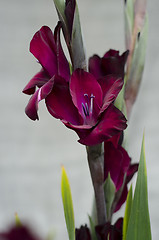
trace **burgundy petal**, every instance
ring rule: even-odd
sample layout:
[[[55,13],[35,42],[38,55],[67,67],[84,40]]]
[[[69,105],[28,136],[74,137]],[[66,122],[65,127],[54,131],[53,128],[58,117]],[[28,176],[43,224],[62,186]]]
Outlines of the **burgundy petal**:
[[[80,228],[75,230],[76,240],[91,240],[91,235],[89,230],[87,226],[85,225],[86,226],[81,226]]]
[[[40,63],[50,76],[51,77],[55,74],[57,73],[57,67],[56,52],[56,48],[53,34],[50,28],[46,26],[44,26],[37,32],[36,32],[32,39],[30,43],[30,50],[33,55],[37,58]]]
[[[30,95],[34,93],[36,88],[37,85],[37,87],[41,87],[48,81],[49,81],[50,78],[46,71],[44,69],[40,69],[42,70],[36,74],[29,82],[25,87],[23,90],[23,93]]]
[[[127,172],[126,183],[130,183],[129,182],[132,178],[134,174],[138,171],[138,165],[140,164],[137,163],[135,164],[130,165],[128,171]]]
[[[106,179],[108,175],[109,171],[110,173],[110,175],[116,187],[116,191],[117,191],[122,187],[124,179],[124,177],[128,170],[130,162],[130,158],[124,148],[119,145],[116,147],[114,147],[113,143],[109,141],[106,141],[104,145],[104,179]]]
[[[101,69],[101,58],[97,55],[92,55],[94,56],[90,57],[89,62],[89,72],[93,74],[95,77],[95,78],[99,79],[98,78],[103,76],[103,73]]]
[[[39,118],[37,113],[38,109],[38,105],[39,101],[40,101],[45,98],[46,98],[46,97],[51,91],[54,83],[54,79],[53,78],[51,79],[44,85],[35,92],[30,99],[28,104],[25,109],[25,112],[28,117],[33,120],[38,120]]]
[[[88,135],[84,138],[80,138],[79,142],[82,144],[87,145],[95,145],[107,140],[118,133],[123,130],[127,127],[126,120],[123,114],[112,104],[102,113],[101,118],[100,118],[98,123]]]
[[[124,171],[122,171],[123,163],[123,156],[121,150],[120,152],[120,148],[115,148],[113,144],[109,141],[104,143],[104,178],[105,180],[108,176],[108,173],[110,173],[111,178],[113,181],[116,187],[116,191],[118,191],[122,185],[123,183],[124,175]]]
[[[103,57],[105,58],[110,57],[119,57],[119,51],[112,49],[111,49],[105,53]]]
[[[127,197],[128,192],[127,187],[127,185],[125,185],[120,198],[116,205],[114,213],[115,212],[117,212],[125,202]]]
[[[101,58],[97,55],[95,55],[89,59],[89,70],[97,79],[110,74],[116,74],[122,77],[123,79],[124,75],[124,69],[125,65],[128,55],[129,51],[124,52],[120,57],[119,52],[120,51],[112,50],[112,49],[110,50],[104,54],[105,55]]]
[[[62,27],[61,21],[60,23],[59,21],[55,29],[54,34],[56,45],[57,62],[57,73],[67,81],[69,81],[70,77],[70,71],[69,64],[65,56],[61,45],[60,36],[60,31]]]
[[[56,118],[58,118],[67,122],[70,122],[71,124],[80,125],[83,123],[82,120],[81,116],[79,114],[77,109],[74,105],[69,91],[69,84],[63,78],[56,76],[55,77],[55,81],[54,86],[51,93],[47,96],[46,100],[46,104],[47,108],[51,115],[55,117]]]
[[[103,112],[116,98],[120,91],[122,87],[124,82],[122,78],[116,75],[108,75],[108,76],[98,79],[98,81],[102,89],[103,93],[103,105],[100,111],[101,112]]]
[[[83,118],[87,120],[92,122],[92,126],[96,123],[99,111],[102,104],[102,92],[101,88],[99,84],[92,74],[88,73],[81,69],[76,69],[72,75],[70,82],[70,90],[72,98],[74,105],[78,108],[79,112]]]
[[[35,234],[34,234],[27,228],[23,226],[20,226],[18,227],[15,226],[11,228],[8,232],[0,233],[0,239],[3,240],[37,240],[40,239],[36,237]]]
[[[129,51],[124,52],[121,56],[119,56],[119,52],[114,50],[109,50],[104,56],[101,61],[101,68],[103,72],[103,75],[112,74],[116,74],[121,76],[124,77],[124,69],[127,58]]]
[[[67,21],[67,25],[69,33],[69,36],[71,40],[72,32],[73,22],[75,10],[76,2],[75,0],[66,0],[65,7],[65,14]]]
[[[112,227],[110,223],[111,222],[109,222],[105,223],[106,224],[96,226],[95,229],[97,236],[99,240],[107,240],[108,235],[110,232]]]
[[[112,240],[122,240],[122,230],[123,222],[123,218],[119,218],[114,225],[111,225],[110,222],[106,222],[105,224],[96,226],[95,228],[97,235],[98,239],[101,240],[107,240],[109,235],[109,239]]]

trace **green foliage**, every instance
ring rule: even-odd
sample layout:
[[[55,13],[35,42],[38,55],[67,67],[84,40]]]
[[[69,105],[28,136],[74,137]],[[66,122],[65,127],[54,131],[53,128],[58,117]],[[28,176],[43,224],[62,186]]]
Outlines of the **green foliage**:
[[[75,9],[73,25],[72,30],[71,48],[72,49],[74,69],[79,68],[86,69],[86,60],[84,46],[83,42],[81,29],[79,13],[78,8],[77,2],[76,5]]]
[[[96,234],[95,229],[95,225],[91,217],[89,216],[88,215],[89,219],[90,227],[92,240],[98,240]]]
[[[62,21],[65,26],[66,26],[65,10],[65,0],[53,0],[58,14],[60,20]]]
[[[149,215],[148,203],[147,184],[147,176],[146,167],[145,154],[144,137],[143,137],[141,153],[137,179],[135,190],[134,197],[132,204],[128,226],[127,231],[126,240],[151,240],[151,231]]]
[[[68,178],[64,167],[62,167],[61,187],[62,198],[64,210],[65,219],[68,233],[69,237],[69,240],[75,240],[75,230],[74,215],[72,199],[70,186]]]
[[[107,218],[110,219],[111,217],[111,210],[112,204],[114,200],[116,188],[110,176],[110,174],[109,172],[107,179],[105,180],[104,187],[104,191],[106,204],[107,214]]]
[[[131,186],[128,194],[126,203],[125,212],[123,223],[123,240],[126,240],[126,237],[128,225],[130,216],[131,209],[132,203],[132,186]]]

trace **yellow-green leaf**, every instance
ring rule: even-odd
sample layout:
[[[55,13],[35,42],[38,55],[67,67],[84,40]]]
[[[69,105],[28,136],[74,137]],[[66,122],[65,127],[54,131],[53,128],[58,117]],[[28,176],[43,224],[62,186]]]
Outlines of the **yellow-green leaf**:
[[[62,200],[63,202],[64,212],[66,224],[69,237],[69,240],[75,240],[75,230],[74,215],[72,199],[71,191],[69,181],[64,167],[62,167],[61,185]]]
[[[126,202],[125,213],[123,223],[123,240],[126,240],[126,236],[128,224],[129,222],[130,214],[132,203],[132,184],[128,193]]]

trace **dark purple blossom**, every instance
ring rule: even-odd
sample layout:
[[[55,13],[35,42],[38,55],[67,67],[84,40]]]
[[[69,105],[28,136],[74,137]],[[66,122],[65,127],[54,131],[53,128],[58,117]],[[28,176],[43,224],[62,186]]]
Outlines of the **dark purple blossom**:
[[[119,218],[114,225],[111,225],[110,222],[104,223],[106,224],[96,226],[96,228],[95,228],[97,236],[99,240],[108,240],[106,239],[113,240],[122,240],[122,233],[123,219],[121,218]],[[109,235],[109,239],[108,237]]]
[[[120,51],[113,50],[111,49],[107,52],[106,52],[102,58],[97,55],[93,55],[89,60],[89,72],[91,72],[97,79],[110,74],[116,74],[122,77],[123,79],[124,75],[124,69],[125,65],[128,55],[129,51],[124,52],[120,57],[119,52]]]
[[[46,105],[51,115],[62,120],[63,123],[69,128],[75,130],[80,138],[79,142],[86,145],[95,145],[102,142],[126,128],[126,120],[124,116],[112,103],[121,89],[123,82],[121,78],[108,77],[99,81],[96,80],[93,75],[80,69],[76,69],[72,75],[69,84],[63,79],[55,76],[53,80],[53,84],[52,91],[47,95],[46,99]]]
[[[114,211],[117,211],[125,201],[127,196],[128,191],[127,186],[128,182],[130,181],[134,174],[138,169],[138,164],[131,164],[131,159],[125,149],[120,145],[118,143],[119,138],[115,137],[104,143],[104,152],[105,150],[104,157],[104,179],[108,178],[108,173],[110,173],[111,178],[116,188],[116,196],[117,202],[116,202],[114,207]]]
[[[31,52],[35,57],[41,65],[42,67],[41,71],[36,74],[29,82],[26,86],[23,91],[23,93],[30,95],[34,94],[33,95],[31,99],[36,101],[36,99],[39,95],[39,91],[43,92],[42,87],[46,85],[48,86],[48,83],[51,78],[56,74],[57,74],[62,77],[64,77],[66,81],[69,81],[70,75],[69,65],[62,49],[62,47],[60,41],[60,34],[61,25],[60,21],[57,25],[53,34],[50,28],[46,26],[44,26],[37,32],[35,34],[30,44],[30,50]],[[26,114],[33,120],[38,119],[38,117],[36,113],[32,114],[26,107]],[[36,88],[36,87],[40,88],[35,92]]]
[[[86,224],[85,226],[81,226],[80,228],[75,230],[75,232],[76,240],[91,240],[92,239],[91,236],[89,229]]]
[[[32,233],[29,229],[24,226],[15,226],[13,227],[6,232],[0,233],[0,240],[39,240],[39,238]]]
[[[61,120],[67,127],[76,131],[79,137],[79,142],[85,145],[95,145],[107,140],[122,131],[126,128],[126,120],[124,116],[113,104],[113,103],[121,89],[123,85],[123,80],[121,76],[112,74],[97,79],[92,74],[80,69],[76,69],[70,77],[69,65],[61,46],[60,39],[60,35],[61,23],[59,22],[53,34],[49,28],[45,26],[40,29],[34,36],[30,44],[30,50],[42,66],[42,70],[33,77],[24,89],[23,92],[32,96],[25,110],[27,116],[33,120],[39,119],[37,111],[38,111],[38,103],[45,98],[47,108],[51,115]]]

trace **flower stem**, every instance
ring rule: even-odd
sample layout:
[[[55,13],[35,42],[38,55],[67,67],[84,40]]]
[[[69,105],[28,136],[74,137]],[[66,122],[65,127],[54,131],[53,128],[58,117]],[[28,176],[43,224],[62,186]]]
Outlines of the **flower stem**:
[[[106,213],[106,208],[104,192],[103,183],[104,181],[103,164],[101,152],[101,143],[100,145],[92,146],[87,146],[87,154],[89,167],[95,194],[96,206],[98,222],[99,225],[105,223],[107,218]]]

